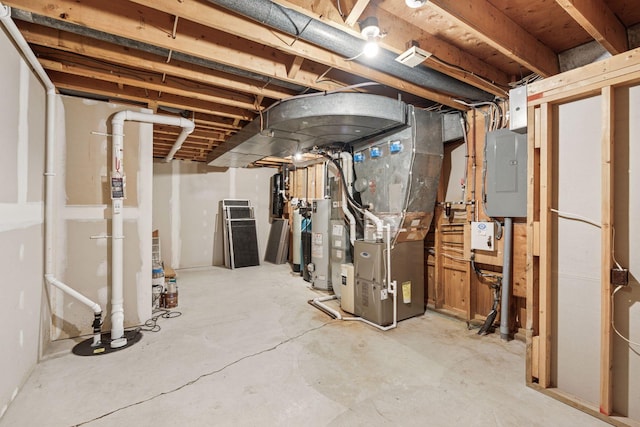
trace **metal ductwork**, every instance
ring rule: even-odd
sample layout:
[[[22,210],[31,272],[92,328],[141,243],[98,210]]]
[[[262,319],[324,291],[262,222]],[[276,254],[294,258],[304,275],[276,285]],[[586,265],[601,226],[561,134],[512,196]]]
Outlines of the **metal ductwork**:
[[[286,33],[331,51],[346,58],[352,58],[358,56],[363,50],[365,41],[296,11],[284,7],[269,0],[207,0],[211,3],[227,9]],[[408,67],[395,61],[396,54],[381,48],[379,54],[374,58],[368,59],[361,55],[355,60],[369,67],[432,90],[471,100],[484,101],[489,101],[493,99],[493,95],[434,70],[425,67],[415,68]]]
[[[133,49],[157,55],[165,58],[169,56],[170,51],[164,48],[103,32],[68,22],[55,19],[18,9],[12,8],[11,15],[13,19],[24,21],[63,31],[88,37],[98,40]],[[174,51],[170,54],[173,59],[238,76],[247,78],[275,86],[291,90],[298,93],[306,90],[306,87],[301,86],[230,66],[222,64],[202,58]]]
[[[314,147],[321,147],[336,144],[354,144],[360,141],[368,140],[403,129],[407,126],[407,105],[400,100],[371,94],[338,92],[329,94],[307,95],[289,99],[270,108],[210,153],[207,161],[211,166],[228,167],[243,167],[266,156],[286,157],[292,155],[297,151],[307,151]]]

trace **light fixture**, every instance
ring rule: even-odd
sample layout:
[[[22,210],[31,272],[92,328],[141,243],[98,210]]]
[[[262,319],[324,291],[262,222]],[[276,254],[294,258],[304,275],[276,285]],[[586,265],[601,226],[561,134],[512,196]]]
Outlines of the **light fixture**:
[[[427,2],[427,0],[405,0],[407,6],[411,8],[418,8],[425,5]]]
[[[297,151],[294,155],[294,161],[298,161],[298,162],[303,160],[303,154],[299,151]]]
[[[377,55],[379,48],[376,38],[380,37],[380,29],[378,25],[378,20],[374,17],[367,17],[360,23],[361,31],[362,36],[366,38],[366,42],[363,49],[363,54],[368,57],[373,57]]]

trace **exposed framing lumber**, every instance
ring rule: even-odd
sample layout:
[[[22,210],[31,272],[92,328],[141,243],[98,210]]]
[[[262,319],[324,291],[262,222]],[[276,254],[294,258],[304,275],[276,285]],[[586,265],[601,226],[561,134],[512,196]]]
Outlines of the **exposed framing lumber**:
[[[352,27],[357,23],[360,17],[363,13],[365,9],[369,4],[370,0],[357,0],[356,4],[354,5],[344,23]]]
[[[539,369],[538,383],[545,388],[551,386],[551,369],[552,307],[552,255],[553,251],[551,205],[553,198],[552,146],[553,142],[552,127],[552,107],[547,103],[543,103],[540,107],[540,134],[536,134],[540,147],[540,261],[539,272],[540,276],[539,295],[539,317],[540,321],[539,330],[539,356],[538,371]]]
[[[526,382],[530,384],[539,379],[539,337],[538,333],[539,309],[539,281],[538,277],[539,271],[539,247],[536,248],[536,241],[539,245],[539,213],[540,146],[535,144],[539,140],[540,128],[536,125],[540,124],[540,108],[528,108],[528,123],[534,124],[533,129],[528,132],[528,148],[527,167],[528,171],[527,198],[527,250],[526,261],[527,269],[526,273],[527,281],[526,311],[527,315],[525,327],[526,341]]]
[[[285,54],[300,57],[319,64],[363,77],[398,90],[407,92],[420,97],[431,100],[456,109],[461,109],[461,105],[455,102],[452,97],[443,94],[397,78],[353,61],[348,61],[344,58],[327,50],[288,35],[266,27],[260,24],[229,13],[222,9],[209,4],[205,4],[191,0],[184,0],[180,3],[154,0],[132,0],[133,2],[168,13],[199,24],[204,27],[213,28],[233,36],[240,37],[273,49],[281,55]],[[327,87],[318,87],[329,80],[317,78],[323,72],[317,72],[313,81],[305,80],[302,84],[321,90],[327,90]],[[285,69],[285,73],[290,60],[281,60],[281,64]],[[301,67],[296,75],[301,74],[305,67]]]
[[[557,74],[559,70],[558,56],[547,46],[543,44],[536,38],[514,22],[498,9],[486,0],[430,0],[427,6],[454,20],[484,42],[525,67],[545,77]]]
[[[534,132],[537,145],[538,133],[544,137],[540,138],[541,162],[539,179],[529,169],[529,179],[540,183],[540,272],[539,283],[540,289],[539,302],[541,306],[539,323],[540,333],[540,367],[539,384],[530,383],[530,385],[563,402],[615,425],[635,425],[639,422],[626,417],[613,415],[612,360],[611,292],[610,273],[612,262],[610,255],[613,247],[612,224],[614,216],[614,189],[615,93],[617,87],[627,87],[640,85],[640,51],[638,49],[529,85],[529,117],[533,116],[536,123],[529,127],[529,132]],[[544,218],[549,216],[545,210],[550,196],[543,184],[548,180],[543,171],[549,169],[548,153],[544,154],[545,141],[544,135],[549,135],[552,123],[544,123],[544,108],[548,112],[560,104],[590,97],[600,94],[602,131],[601,140],[601,219],[602,227],[600,241],[602,255],[600,331],[600,383],[599,404],[595,405],[585,402],[558,389],[544,380],[546,376],[542,371],[551,358],[549,353],[541,348],[544,344],[543,333],[550,316],[544,317],[542,306],[548,303],[548,296],[544,294],[550,286],[547,274],[550,267],[548,244],[550,231]],[[527,352],[528,364],[535,365],[535,354]],[[532,245],[535,253],[535,226]],[[528,284],[535,283],[535,278],[530,278]],[[535,300],[535,295],[529,296]]]
[[[137,87],[160,93],[169,93],[187,98],[191,98],[254,111],[256,106],[250,98],[230,93],[225,93],[217,89],[181,79],[169,77],[162,83],[162,77],[143,73],[139,71],[137,77],[132,77],[130,73],[120,67],[112,65],[110,70],[96,68],[87,62],[77,59],[81,63],[72,63],[49,59],[40,57],[39,61],[45,70],[52,70],[72,75],[116,83],[121,90],[126,86]]]
[[[392,9],[397,1],[391,2],[369,2],[364,13],[378,18],[382,31],[388,30],[385,38],[381,40],[381,45],[388,50],[399,54],[407,49],[407,42],[411,40],[416,41],[440,60],[428,59],[425,64],[431,68],[498,96],[505,96],[505,89],[511,79],[504,72],[471,55],[412,24],[395,16]],[[305,0],[273,0],[277,3],[300,12],[317,19],[353,35],[359,35],[359,29],[351,27],[338,18],[333,19],[334,15],[320,15],[317,10],[309,8],[309,2]]]
[[[640,81],[640,47],[600,62],[593,63],[529,85],[528,90],[528,106],[537,105],[544,102],[565,102],[572,99],[583,98],[600,93],[601,89],[606,86],[614,86],[622,84],[630,84]]]
[[[611,254],[613,253],[612,230],[614,207],[614,150],[615,108],[614,90],[611,86],[602,87],[602,135],[601,148],[602,152],[601,181],[602,204],[601,209],[601,247],[602,253],[601,286],[601,336],[600,359],[600,411],[609,416],[613,410],[612,369],[613,359],[611,313],[612,292],[610,280],[610,273],[612,266]]]
[[[88,42],[87,38],[72,33],[68,33],[26,22],[16,22],[26,40],[33,45],[48,47],[114,63],[119,63],[130,67],[157,73],[170,75],[217,87],[255,95],[260,95],[274,99],[281,99],[293,96],[293,92],[273,85],[259,86],[256,81],[214,70],[204,67],[174,60],[167,63],[165,58],[141,51],[133,51],[125,47],[93,39]]]
[[[603,0],[556,0],[556,2],[597,41],[610,53],[613,55],[621,53],[628,49],[628,44],[626,28],[620,21]]]
[[[176,38],[169,37],[173,22],[173,16],[178,14],[150,8],[131,7],[131,2],[122,0],[113,0],[107,3],[100,0],[83,0],[84,7],[78,8],[74,0],[59,0],[55,4],[43,5],[39,0],[8,0],[7,5],[66,22],[95,29],[107,33],[150,44],[173,51],[184,52],[213,61],[284,81],[321,90],[337,89],[341,86],[332,82],[316,82],[318,74],[301,69],[294,80],[288,77],[286,64],[290,61],[289,55],[269,47],[259,41],[252,42],[214,28],[198,25],[194,21],[189,25],[181,25]],[[231,20],[229,14],[213,13],[211,8],[206,7],[206,15],[215,16],[223,22],[227,19],[235,23],[238,18]],[[150,2],[157,7],[169,7],[169,2]],[[276,37],[270,33],[271,38]]]
[[[122,89],[118,88],[117,84],[85,77],[73,76],[55,71],[49,71],[49,75],[57,88],[82,91],[91,94],[96,94],[110,98],[122,100],[127,100],[145,104],[152,102],[156,102],[160,105],[183,110],[196,111],[231,118],[238,118],[242,120],[251,120],[254,116],[245,110],[204,101],[167,94],[160,96],[155,92],[135,87],[126,87]]]

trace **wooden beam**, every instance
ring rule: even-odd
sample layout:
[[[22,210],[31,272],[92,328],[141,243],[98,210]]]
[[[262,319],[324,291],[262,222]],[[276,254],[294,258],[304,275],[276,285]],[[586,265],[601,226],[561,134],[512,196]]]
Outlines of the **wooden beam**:
[[[182,24],[175,39],[169,36],[173,25],[173,15],[179,16],[168,9],[170,1],[149,2],[151,7],[132,7],[129,0],[113,0],[107,3],[101,0],[84,0],[81,8],[75,0],[60,0],[45,6],[38,0],[8,0],[7,5],[55,19],[89,28],[177,52],[182,52],[219,63],[295,84],[320,90],[336,89],[342,86],[333,82],[316,82],[318,74],[301,69],[295,79],[288,79],[286,65],[291,60],[288,54],[274,49],[256,38],[251,41],[223,31],[214,26],[199,25],[194,22]],[[286,44],[266,28],[227,13],[215,11],[212,6],[200,4],[204,9],[197,9],[209,17],[215,17],[215,21],[223,23],[228,21],[240,26],[236,32],[248,25],[255,25],[268,34],[270,39],[278,39],[280,44]],[[187,0],[183,3],[176,3],[178,10]],[[164,10],[152,9],[153,5]],[[201,16],[198,21],[205,19]]]
[[[556,0],[556,2],[597,41],[612,55],[618,54],[628,50],[628,42],[626,28],[609,7],[603,0]]]
[[[433,54],[433,58],[427,59],[424,65],[498,96],[505,96],[505,90],[510,80],[506,73],[471,55],[455,46],[400,18],[397,13],[397,8],[401,7],[407,9],[405,4],[396,0],[370,2],[366,10],[367,15],[376,16],[381,24],[381,29],[388,34],[380,43],[385,49],[399,54],[407,50],[407,42],[413,40],[418,41],[421,46]],[[350,27],[339,19],[331,20],[331,16],[322,16],[308,6],[308,0],[273,0],[277,3],[302,13],[355,36],[361,35],[359,29]]]
[[[481,40],[530,70],[534,71],[544,77],[559,74],[559,64],[557,56],[551,49],[518,25],[487,0],[430,0],[426,6],[450,18],[465,28]]]
[[[84,77],[73,76],[55,71],[49,71],[49,75],[57,88],[61,88],[83,92],[90,94],[95,94],[114,99],[134,101],[145,104],[153,100],[157,101],[159,105],[183,110],[196,111],[242,120],[250,120],[254,117],[249,112],[235,108],[212,103],[204,101],[167,94],[160,96],[140,88],[131,87],[127,87],[122,90],[118,88],[116,84],[112,83]]]
[[[244,19],[212,5],[190,0],[185,0],[181,2],[150,0],[131,0],[151,8],[157,8],[163,11],[182,18],[250,41],[268,48],[274,48],[280,53],[302,57],[311,61],[374,81],[390,87],[461,110],[461,105],[453,101],[452,97],[440,93],[389,75],[353,61],[348,61],[343,57],[327,50],[264,26],[256,22]],[[330,80],[316,78],[323,72],[317,72],[312,83],[305,80],[307,86],[322,90],[327,89],[318,87]],[[301,67],[297,74],[301,74],[306,67]],[[283,65],[290,61],[282,61]]]
[[[536,120],[534,107],[529,107],[528,112],[528,123],[534,125],[528,130],[527,155],[527,229],[526,276],[527,280],[526,301],[526,321],[525,325],[526,337],[526,382],[529,384],[539,377],[538,368],[539,341],[537,335],[537,317],[533,313],[537,311],[536,294],[540,283],[537,279],[538,259],[535,248],[536,235],[536,227],[539,211],[534,195],[538,189],[536,184],[539,179],[539,152],[535,143],[536,135],[535,126]]]
[[[609,416],[613,411],[612,367],[613,363],[612,332],[612,314],[611,310],[612,298],[612,290],[610,278],[610,272],[612,268],[612,256],[613,252],[612,229],[614,214],[614,155],[615,105],[614,90],[611,86],[607,86],[602,89],[602,131],[601,148],[602,152],[601,177],[601,251],[602,255],[601,282],[601,326],[600,349],[600,412]]]
[[[135,51],[125,47],[93,39],[26,22],[17,21],[16,23],[26,40],[32,45],[44,46],[67,52],[71,52],[98,59],[138,69],[182,78],[209,85],[255,95],[259,95],[278,100],[292,96],[295,92],[274,86],[269,86],[250,79],[179,61],[173,60],[167,63],[165,58],[149,53],[141,51]]]
[[[290,78],[295,78],[296,75],[300,69],[304,60],[304,58],[299,56],[295,56],[294,59],[289,67],[288,72],[289,79]]]
[[[539,334],[540,338],[539,345],[539,385],[547,389],[551,384],[552,322],[553,313],[552,308],[552,265],[553,247],[552,218],[550,210],[553,198],[553,159],[552,155],[553,149],[553,116],[552,112],[553,107],[545,103],[540,106],[540,167],[540,245],[539,272],[540,276],[539,295]]]
[[[357,0],[356,4],[354,5],[344,23],[352,27],[357,23],[360,17],[371,0]]]
[[[630,85],[640,82],[640,47],[622,54],[617,55],[605,61],[601,61],[578,68],[547,79],[540,80],[528,86],[528,106],[559,100],[565,101],[575,98],[582,98],[600,93],[601,89],[606,86],[614,86],[619,84]]]
[[[103,64],[101,69],[80,58],[68,58],[72,61],[76,60],[81,63],[62,62],[41,57],[39,61],[46,70],[53,70],[72,75],[91,78],[116,83],[121,91],[126,85],[164,93],[172,94],[240,108],[250,110],[257,108],[252,99],[236,94],[225,92],[193,82],[168,76],[163,83],[161,77],[139,71],[137,75],[133,76],[130,70],[125,70],[115,65],[107,66]]]

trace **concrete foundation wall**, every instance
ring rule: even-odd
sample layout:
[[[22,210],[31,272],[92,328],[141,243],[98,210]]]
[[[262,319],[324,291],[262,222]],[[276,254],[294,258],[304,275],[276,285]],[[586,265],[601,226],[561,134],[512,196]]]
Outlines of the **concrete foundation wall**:
[[[37,362],[41,346],[41,310],[43,302],[43,191],[45,112],[45,91],[4,33],[0,30],[0,51],[2,58],[0,62],[0,130],[0,145],[2,152],[0,160],[0,265],[2,276],[2,307],[0,313],[0,361],[0,418],[2,416]]]
[[[224,169],[214,168],[193,162],[175,161],[169,164],[156,161],[154,165],[153,216],[153,228],[160,231],[162,257],[166,265],[176,268],[185,268],[215,265],[223,265],[222,229],[219,218],[219,201],[226,198],[249,199],[255,209],[260,259],[264,258],[270,226],[269,219],[269,180],[276,170],[271,168],[244,169],[236,168]]]

